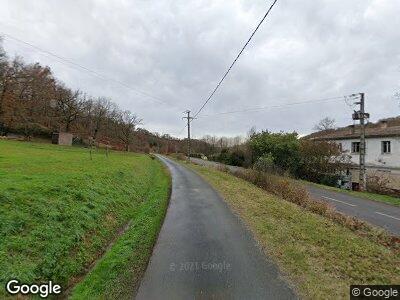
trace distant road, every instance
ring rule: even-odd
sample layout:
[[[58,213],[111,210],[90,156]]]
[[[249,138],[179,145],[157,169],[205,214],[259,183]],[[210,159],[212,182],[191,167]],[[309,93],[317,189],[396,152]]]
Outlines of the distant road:
[[[168,167],[172,176],[172,192],[169,207],[149,264],[138,291],[136,298],[148,300],[161,299],[297,299],[296,295],[281,278],[278,269],[274,263],[265,256],[257,246],[251,235],[215,190],[198,175],[180,164],[163,157],[158,156]]]
[[[327,190],[313,185],[309,185],[305,184],[305,186],[312,197],[330,203],[339,211],[348,215],[353,216],[366,221],[372,224],[383,228],[395,235],[400,236],[400,207],[399,207],[384,203],[350,195],[344,192],[339,192]],[[211,166],[224,165],[219,163],[195,158],[191,158],[192,161],[199,164]],[[225,165],[232,170],[237,170],[243,168]]]

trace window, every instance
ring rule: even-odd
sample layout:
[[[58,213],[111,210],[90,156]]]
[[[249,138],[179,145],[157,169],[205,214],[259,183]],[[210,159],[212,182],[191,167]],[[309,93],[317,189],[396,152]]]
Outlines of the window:
[[[351,147],[352,153],[359,153],[360,151],[360,142],[352,142],[352,149]]]
[[[382,144],[382,152],[383,154],[387,154],[391,153],[391,145],[390,141],[382,141],[381,146]]]

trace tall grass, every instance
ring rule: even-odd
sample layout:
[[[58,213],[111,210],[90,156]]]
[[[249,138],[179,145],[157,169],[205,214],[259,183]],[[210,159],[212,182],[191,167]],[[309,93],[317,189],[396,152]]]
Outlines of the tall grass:
[[[229,173],[221,172],[212,168],[188,165],[206,180],[222,195],[229,206],[244,222],[250,230],[266,255],[277,263],[284,277],[288,279],[296,288],[299,298],[310,299],[349,299],[349,285],[354,284],[394,284],[400,280],[400,252],[391,250],[325,217],[307,210],[300,206],[264,190],[251,183],[234,176]]]
[[[296,204],[308,211],[321,215],[351,230],[361,236],[367,237],[378,243],[387,247],[395,251],[400,251],[400,238],[392,235],[365,222],[353,217],[345,215],[339,212],[331,205],[327,203],[313,199],[304,187],[294,180],[288,177],[276,175],[251,169],[235,170],[231,170],[226,167],[217,167],[221,171],[226,172],[251,183],[283,199]]]

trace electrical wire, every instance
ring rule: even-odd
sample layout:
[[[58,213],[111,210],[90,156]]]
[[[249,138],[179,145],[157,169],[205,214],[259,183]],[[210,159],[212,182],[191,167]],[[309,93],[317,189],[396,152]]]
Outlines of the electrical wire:
[[[346,105],[351,109],[349,110],[354,111],[354,109],[356,106],[356,104],[354,102],[355,99],[359,98],[359,95],[357,94],[353,94],[351,95],[345,96],[344,98]]]
[[[209,96],[199,109],[193,117],[197,117],[203,109],[212,98],[221,85],[222,83],[225,79],[244,51],[245,49],[248,45],[253,37],[267,17],[274,6],[278,0],[274,0],[274,1],[265,14],[255,29],[252,33],[250,37],[240,51],[228,69],[224,74],[221,79],[216,86]]]
[[[290,103],[279,105],[268,106],[249,108],[241,110],[230,111],[224,112],[220,112],[215,114],[209,115],[204,115],[198,118],[202,118],[215,116],[233,114],[237,113],[250,112],[256,112],[268,109],[281,108],[297,105],[316,103],[319,103],[343,100],[344,95],[339,97],[335,97],[318,99],[305,101],[302,101]]]
[[[200,119],[215,116],[220,116],[238,113],[250,112],[256,112],[268,109],[272,109],[288,107],[298,105],[308,104],[321,103],[336,101],[341,101],[345,100],[347,96],[338,96],[336,97],[322,98],[318,99],[299,101],[280,105],[266,106],[260,107],[256,107],[239,110],[223,112],[216,113],[216,114],[209,115],[205,115],[198,117]],[[188,126],[185,126],[177,133],[178,135],[182,134],[183,130]]]
[[[170,106],[170,105],[161,99],[138,89],[134,88],[123,82],[106,76],[85,66],[82,65],[75,62],[70,59],[63,57],[50,51],[46,50],[26,41],[22,40],[4,32],[0,32],[0,34],[8,38],[18,42],[26,45],[40,52],[50,56],[54,57],[60,61],[60,63],[66,63],[70,65],[70,66],[74,66],[91,74],[103,80],[107,81],[111,81],[120,85],[143,96],[147,97],[159,103]]]

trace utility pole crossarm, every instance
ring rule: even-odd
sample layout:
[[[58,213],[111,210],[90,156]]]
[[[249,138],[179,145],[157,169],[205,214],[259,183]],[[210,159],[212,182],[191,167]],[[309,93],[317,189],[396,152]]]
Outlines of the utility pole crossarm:
[[[359,160],[359,181],[360,191],[366,191],[366,172],[365,161],[366,151],[365,128],[365,120],[369,118],[369,114],[365,112],[365,94],[361,92],[358,96],[360,97],[360,101],[354,103],[360,106],[360,110],[354,112],[353,116],[353,120],[360,120],[360,139]],[[356,95],[351,95],[354,96]]]
[[[365,191],[366,189],[366,178],[365,159],[366,151],[365,130],[365,106],[364,93],[361,93],[360,96],[361,97],[360,102],[360,123],[361,127],[360,142],[360,190]]]
[[[191,120],[195,119],[195,118],[190,116],[190,110],[186,110],[184,113],[188,115],[182,118],[185,119],[187,119],[188,137],[187,135],[187,156],[188,162],[190,162],[191,148],[191,143],[190,130],[190,126]]]

